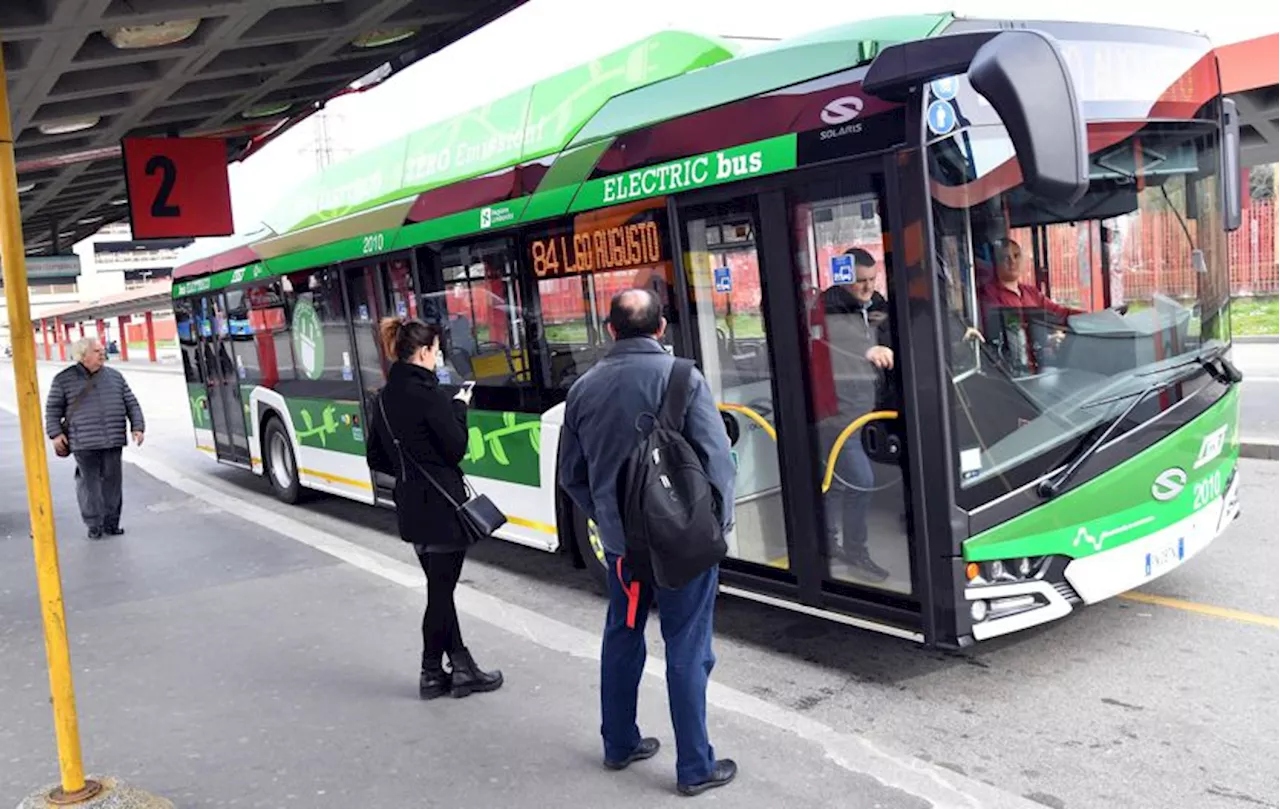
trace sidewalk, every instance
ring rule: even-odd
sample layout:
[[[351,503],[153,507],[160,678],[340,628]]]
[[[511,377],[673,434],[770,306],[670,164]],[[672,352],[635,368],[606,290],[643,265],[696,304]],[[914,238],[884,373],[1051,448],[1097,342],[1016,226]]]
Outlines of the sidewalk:
[[[665,741],[659,757],[618,774],[602,770],[598,737],[597,638],[473,590],[463,585],[460,598],[464,634],[483,665],[503,668],[508,684],[493,694],[421,703],[415,694],[423,579],[405,560],[390,559],[314,530],[288,538],[290,518],[248,504],[234,515],[189,480],[171,487],[126,463],[124,538],[87,542],[75,511],[72,464],[50,458],[86,769],[117,775],[184,806],[348,807],[352,805],[504,807],[605,807],[634,804],[685,805],[673,791],[674,753],[663,682],[648,675],[641,689],[642,729]],[[746,695],[717,686],[710,711],[716,752],[736,758],[743,769],[737,783],[700,799],[734,807],[818,807],[1033,806],[1025,800],[912,759],[895,758],[861,741]],[[11,494],[0,505],[0,631],[0,806],[57,777],[56,758],[19,454],[15,416],[0,410],[0,488]]]

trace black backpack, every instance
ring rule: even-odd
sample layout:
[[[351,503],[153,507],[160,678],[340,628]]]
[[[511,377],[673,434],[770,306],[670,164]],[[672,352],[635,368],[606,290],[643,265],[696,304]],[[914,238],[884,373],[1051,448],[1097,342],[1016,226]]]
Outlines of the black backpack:
[[[619,473],[618,486],[620,511],[626,542],[626,563],[634,577],[666,589],[679,589],[719,562],[728,554],[722,526],[723,505],[720,493],[711,482],[697,453],[683,435],[684,407],[688,399],[694,362],[678,359],[672,368],[660,412],[650,432],[642,437]],[[644,415],[636,428],[643,432]]]

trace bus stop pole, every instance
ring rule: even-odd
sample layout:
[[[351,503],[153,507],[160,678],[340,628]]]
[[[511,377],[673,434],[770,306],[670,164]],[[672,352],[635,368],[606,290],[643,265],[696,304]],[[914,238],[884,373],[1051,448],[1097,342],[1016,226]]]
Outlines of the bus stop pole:
[[[12,345],[13,361],[38,587],[40,596],[62,788],[50,799],[63,804],[88,799],[101,788],[84,777],[58,559],[36,364],[34,337],[31,323],[15,164],[15,155],[4,62],[0,52],[0,252]]]

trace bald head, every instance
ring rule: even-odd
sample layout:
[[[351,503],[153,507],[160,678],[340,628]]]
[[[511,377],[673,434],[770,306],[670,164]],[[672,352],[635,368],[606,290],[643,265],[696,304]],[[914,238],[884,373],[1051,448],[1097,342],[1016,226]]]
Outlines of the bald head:
[[[615,340],[620,340],[641,337],[660,337],[665,328],[665,321],[662,316],[660,303],[657,297],[652,291],[645,289],[628,289],[619,293],[612,299],[609,320],[609,329]]]

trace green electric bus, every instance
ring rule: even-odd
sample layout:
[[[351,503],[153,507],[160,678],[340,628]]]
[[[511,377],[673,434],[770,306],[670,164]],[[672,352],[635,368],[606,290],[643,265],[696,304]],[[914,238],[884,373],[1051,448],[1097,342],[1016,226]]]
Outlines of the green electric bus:
[[[697,360],[717,399],[737,464],[736,523],[721,578],[724,592],[929,644],[955,648],[1048,622],[1158,578],[1202,551],[1238,515],[1238,373],[1229,360],[1227,232],[1240,224],[1239,135],[1234,103],[1223,98],[1211,43],[1199,35],[1115,25],[966,19],[944,14],[855,21],[744,54],[717,39],[667,31],[326,168],[290,193],[260,229],[178,267],[172,291],[198,449],[264,477],[287,503],[313,490],[390,507],[392,482],[367,469],[368,402],[389,370],[375,332],[380,317],[406,315],[442,325],[449,382],[476,382],[465,471],[510,517],[499,538],[565,556],[604,582],[603,554],[592,527],[556,486],[557,449],[566,391],[611,348],[604,322],[616,291],[648,287],[663,301],[668,351]]]

